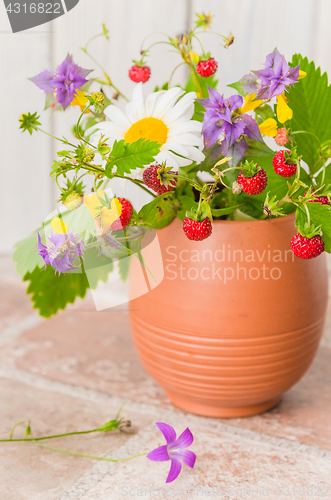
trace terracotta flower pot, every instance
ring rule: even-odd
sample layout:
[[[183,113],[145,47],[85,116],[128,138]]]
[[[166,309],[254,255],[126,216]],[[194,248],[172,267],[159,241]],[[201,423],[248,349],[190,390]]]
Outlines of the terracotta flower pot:
[[[325,255],[306,261],[295,257],[290,250],[290,241],[295,232],[294,215],[269,221],[214,221],[212,237],[200,242],[191,242],[183,233],[181,221],[177,219],[157,233],[163,259],[162,267],[157,249],[157,238],[143,250],[146,264],[160,284],[154,288],[150,273],[143,270],[137,258],[132,261],[130,273],[130,291],[132,297],[138,297],[129,304],[133,338],[142,362],[149,373],[165,390],[173,404],[189,412],[212,417],[240,417],[262,412],[276,405],[284,393],[300,379],[310,366],[317,350],[323,329],[328,299],[328,279]],[[153,289],[146,294],[146,286]]]

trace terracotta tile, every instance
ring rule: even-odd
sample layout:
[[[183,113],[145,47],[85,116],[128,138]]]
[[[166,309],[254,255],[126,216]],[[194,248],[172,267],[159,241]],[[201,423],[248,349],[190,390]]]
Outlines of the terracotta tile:
[[[99,390],[110,394],[125,395],[126,398],[138,400],[142,402],[151,401],[155,403],[166,400],[163,389],[158,386],[149,376],[140,363],[131,339],[127,310],[119,307],[100,312],[66,311],[28,331],[12,342],[0,348],[0,362],[11,366],[54,379]]]
[[[93,389],[136,401],[149,403],[159,407],[172,408],[163,390],[151,379],[142,366],[135,351],[131,338],[126,309],[115,308],[104,312],[65,312],[25,333],[19,338],[0,349],[0,363],[53,379]],[[329,418],[331,410],[331,401],[329,397],[331,386],[331,350],[324,346],[320,351],[313,365],[302,381],[286,394],[281,404],[273,410],[262,415],[243,419],[233,419],[231,425],[257,430],[265,433],[331,449],[331,422]]]
[[[118,409],[109,399],[109,403],[98,404],[49,390],[38,389],[19,382],[1,378],[0,383],[1,402],[0,409],[0,437],[6,439],[13,424],[22,420],[31,419],[33,432],[35,436],[89,429],[95,428],[115,417]],[[71,456],[39,448],[33,443],[0,443],[0,468],[1,472],[0,491],[1,500],[56,500],[86,472],[91,470],[97,464],[107,464],[103,466],[107,471],[108,463],[95,461],[87,458]],[[99,456],[114,456],[125,443],[134,438],[134,435],[121,435],[117,433],[98,433],[85,436],[74,436],[43,442],[52,446]],[[122,414],[133,421],[137,429],[149,423],[148,417],[127,411]],[[23,433],[23,428],[19,427],[14,435],[19,438]]]

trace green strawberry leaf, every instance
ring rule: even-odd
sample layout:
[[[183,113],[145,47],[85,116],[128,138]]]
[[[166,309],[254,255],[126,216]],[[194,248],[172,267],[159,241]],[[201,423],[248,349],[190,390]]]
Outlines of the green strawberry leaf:
[[[32,294],[32,300],[34,304],[34,308],[39,310],[40,315],[47,318],[55,314],[60,310],[64,310],[68,303],[74,303],[76,297],[84,298],[89,285],[88,281],[84,273],[67,273],[59,276],[55,275],[54,269],[49,265],[43,272],[37,267],[31,272],[26,273],[23,280],[30,281],[27,291],[28,294]]]
[[[137,215],[136,221],[141,225],[145,225],[152,228],[156,229],[160,229],[170,223],[174,219],[176,215],[176,211],[175,202],[172,197],[171,193],[166,193],[159,196],[153,200],[149,203],[143,206]]]
[[[297,134],[293,136],[298,147],[298,152],[313,172],[318,159],[318,153],[319,143],[331,142],[331,86],[328,85],[328,78],[327,73],[321,74],[321,69],[315,67],[315,62],[309,62],[307,58],[303,58],[300,54],[294,54],[291,66],[295,66],[300,63],[300,69],[306,72],[307,76],[300,80],[295,85],[291,86],[287,95],[290,107],[293,111],[293,117],[291,121],[291,128],[295,131],[306,131],[309,133]]]
[[[179,200],[181,204],[181,208],[177,213],[178,218],[183,221],[186,217],[186,212],[195,210],[198,208],[198,204],[192,197],[185,195],[181,196]]]
[[[15,244],[15,248],[14,252],[13,257],[14,262],[16,262],[16,269],[22,278],[28,273],[34,272],[35,268],[41,269],[45,266],[42,258],[38,254],[36,249],[38,244],[38,236],[36,231],[28,237]]]
[[[108,158],[108,161],[106,165],[106,176],[111,177],[113,167],[117,165],[117,174],[122,176],[126,173],[129,173],[136,168],[140,168],[154,161],[154,157],[160,152],[160,144],[154,141],[139,139],[139,140],[130,144],[127,143],[123,140],[115,141],[111,152]]]
[[[327,205],[323,205],[319,203],[315,202],[308,202],[307,205],[310,215],[311,221],[316,227],[321,226],[322,233],[322,238],[325,244],[325,250],[329,253],[331,253],[331,207]]]

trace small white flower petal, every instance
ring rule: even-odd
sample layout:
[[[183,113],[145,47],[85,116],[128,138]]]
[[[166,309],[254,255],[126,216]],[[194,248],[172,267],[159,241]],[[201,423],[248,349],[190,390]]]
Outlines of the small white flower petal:
[[[205,157],[204,153],[195,147],[191,146],[186,146],[186,148],[188,151],[188,157],[195,161],[199,163],[203,161],[205,158]]]
[[[134,103],[135,108],[138,119],[138,120],[142,119],[146,117],[145,107],[142,88],[142,81],[135,86],[135,87],[133,91],[132,100],[131,102]]]
[[[194,102],[196,95],[194,92],[190,92],[182,97],[173,108],[169,110],[164,117],[164,121],[170,128],[175,120],[176,120],[184,115],[189,111],[191,112],[189,118],[193,117],[194,109]]]
[[[175,87],[170,89],[161,96],[157,101],[154,108],[153,117],[161,119],[166,115],[168,111],[173,108],[175,104],[184,92],[181,88]]]
[[[189,121],[181,124],[175,125],[170,128],[169,129],[168,137],[172,137],[174,135],[186,133],[194,133],[201,134],[202,130],[202,123],[194,120]]]
[[[120,110],[117,106],[114,105],[110,105],[104,109],[104,112],[107,117],[121,127],[127,130],[131,125],[131,124],[124,112]]]
[[[186,134],[179,134],[168,139],[169,140],[185,145],[198,146],[199,148],[202,144],[202,137],[199,137],[195,135],[188,133]]]
[[[145,107],[146,117],[150,117],[154,115],[153,114],[155,103],[165,92],[166,91],[160,91],[158,92],[154,92],[148,95],[146,99],[145,100]]]
[[[162,150],[164,150],[172,151],[176,154],[187,157],[189,156],[188,149],[186,148],[182,145],[174,141],[173,142],[169,141],[167,141],[167,142],[162,148]]]

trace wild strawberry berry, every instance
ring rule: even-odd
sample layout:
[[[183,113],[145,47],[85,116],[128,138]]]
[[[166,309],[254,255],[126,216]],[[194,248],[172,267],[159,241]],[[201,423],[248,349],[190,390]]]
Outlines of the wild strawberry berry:
[[[331,204],[329,198],[326,196],[315,196],[314,195],[312,192],[312,196],[314,196],[314,199],[313,200],[309,200],[309,202],[317,202],[322,204],[323,205],[329,205]],[[307,190],[304,195],[305,197],[307,194]]]
[[[83,195],[78,193],[75,191],[74,191],[69,195],[68,195],[66,199],[62,202],[65,207],[70,210],[73,210],[78,208],[82,205],[83,201]]]
[[[196,67],[196,70],[198,74],[202,77],[207,78],[213,75],[217,71],[218,65],[214,58],[210,58],[207,60],[203,60],[198,63]]]
[[[203,221],[197,221],[190,218],[187,216],[183,222],[183,229],[188,239],[196,241],[201,241],[209,237],[212,233],[212,225],[210,220],[207,216]]]
[[[155,191],[156,193],[161,194],[172,190],[176,185],[178,179],[171,179],[167,180],[167,176],[176,175],[174,171],[166,169],[159,165],[154,165],[147,167],[144,171],[143,176],[143,180],[146,185],[147,186]],[[161,176],[163,184],[161,184]]]
[[[289,139],[287,135],[287,132],[285,127],[281,127],[283,128],[278,129],[277,134],[274,138],[277,145],[281,146],[285,146],[289,143]]]
[[[246,177],[244,172],[240,172],[238,178],[238,182],[241,186],[244,192],[250,195],[256,195],[262,193],[265,189],[267,185],[267,177],[266,173],[264,169],[260,168],[260,170],[254,175],[250,177]]]
[[[274,171],[279,175],[283,177],[291,177],[295,175],[297,171],[297,164],[295,163],[286,163],[285,155],[285,151],[282,150],[278,152],[274,155],[273,162]],[[290,151],[286,151],[289,156],[291,153]]]
[[[121,204],[122,210],[120,217],[116,220],[113,223],[110,227],[111,232],[112,231],[120,231],[129,225],[133,214],[133,208],[131,203],[127,200],[123,198],[118,198],[118,200]]]
[[[324,243],[320,235],[317,235],[311,238],[304,237],[299,232],[291,239],[291,248],[294,254],[298,257],[304,259],[311,259],[316,257],[320,255],[324,250]]]
[[[129,73],[129,77],[133,82],[140,83],[138,82],[146,83],[149,79],[151,75],[151,71],[149,67],[145,66],[142,66],[134,65],[130,68]]]

